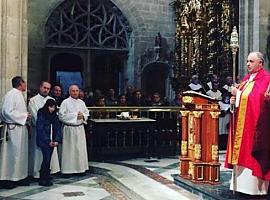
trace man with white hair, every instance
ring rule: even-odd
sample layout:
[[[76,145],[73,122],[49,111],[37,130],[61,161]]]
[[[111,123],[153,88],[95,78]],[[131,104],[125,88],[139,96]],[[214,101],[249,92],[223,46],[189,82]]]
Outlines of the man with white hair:
[[[59,110],[59,118],[63,125],[63,130],[62,128],[63,136],[62,146],[61,167],[61,173],[63,174],[84,173],[88,168],[88,161],[86,141],[84,126],[87,122],[88,117],[89,115],[89,111],[86,106],[84,102],[79,98],[79,89],[77,85],[71,85],[69,88],[69,98],[65,99],[62,103]]]
[[[36,139],[36,129],[37,113],[40,108],[42,108],[48,99],[53,99],[52,97],[48,96],[50,91],[51,85],[48,81],[41,81],[39,89],[39,93],[30,99],[28,107],[29,111],[32,115],[32,121],[31,119],[32,124],[31,135],[29,142],[29,176],[31,176],[35,178],[39,178],[39,171],[41,166],[42,160],[42,154],[41,150],[38,146],[37,148]],[[52,155],[51,164],[51,172],[52,174],[56,173],[60,171],[59,161],[57,151],[57,149],[55,148]]]
[[[248,73],[244,78],[238,87],[232,87],[232,95],[230,103],[235,105],[236,109],[234,125],[233,126],[235,130],[229,134],[225,166],[230,167],[234,165],[236,173],[236,178],[232,178],[230,189],[239,192],[251,195],[266,195],[270,178],[270,171],[262,172],[263,165],[257,157],[256,155],[252,154],[254,144],[256,144],[255,139],[258,135],[256,128],[260,121],[259,115],[262,111],[263,102],[265,98],[265,94],[269,88],[270,80],[270,74],[263,68],[264,62],[263,54],[260,52],[251,52],[247,58],[246,68]]]

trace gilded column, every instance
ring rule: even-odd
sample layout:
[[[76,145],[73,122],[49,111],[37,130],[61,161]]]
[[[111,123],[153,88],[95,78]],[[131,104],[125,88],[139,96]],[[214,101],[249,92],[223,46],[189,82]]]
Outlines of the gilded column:
[[[193,111],[194,117],[194,143],[195,153],[194,158],[195,156],[195,161],[197,161],[201,160],[201,138],[200,140],[201,134],[200,124],[201,122],[201,117],[204,112],[205,111]]]
[[[187,153],[188,137],[188,117],[189,111],[180,111],[181,115],[182,123],[182,132],[181,149],[181,156],[183,157],[187,157]]]
[[[28,42],[27,19],[27,0],[0,0],[0,56],[0,98],[12,87],[11,82],[12,77],[19,75],[22,76],[27,81],[27,56]]]

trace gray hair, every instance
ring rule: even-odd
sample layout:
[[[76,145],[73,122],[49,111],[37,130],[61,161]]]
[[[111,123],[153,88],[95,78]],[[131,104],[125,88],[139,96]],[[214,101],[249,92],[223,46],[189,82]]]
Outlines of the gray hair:
[[[263,66],[265,62],[264,55],[264,54],[258,51],[254,51],[256,52],[250,52],[256,54],[257,58],[261,60]]]

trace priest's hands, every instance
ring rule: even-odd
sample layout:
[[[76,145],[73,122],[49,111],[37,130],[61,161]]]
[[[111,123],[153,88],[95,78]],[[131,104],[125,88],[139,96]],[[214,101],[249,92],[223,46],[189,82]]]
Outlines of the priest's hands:
[[[236,95],[238,90],[237,87],[233,86],[231,88],[231,93],[234,97]]]
[[[236,101],[236,97],[234,96],[233,95],[230,99],[230,104],[233,105],[234,105]]]
[[[29,111],[27,114],[27,118],[29,121],[32,117],[32,115]]]
[[[84,116],[82,112],[78,112],[77,119],[80,120],[84,120]]]

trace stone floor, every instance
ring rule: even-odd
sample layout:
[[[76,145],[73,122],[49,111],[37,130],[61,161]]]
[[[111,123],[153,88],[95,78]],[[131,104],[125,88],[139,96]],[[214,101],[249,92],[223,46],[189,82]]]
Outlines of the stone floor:
[[[179,186],[174,183],[174,178],[179,172],[179,164],[178,157],[168,157],[157,160],[153,159],[148,160],[142,159],[133,159],[115,162],[106,163],[102,162],[90,162],[90,171],[84,176],[73,176],[69,178],[64,178],[59,175],[54,176],[54,185],[50,187],[41,187],[35,182],[31,183],[31,186],[19,187],[9,190],[0,189],[0,199],[11,200],[17,200],[21,199],[28,200],[186,200],[209,199],[199,193],[195,194],[184,188]],[[220,157],[220,162],[222,163],[221,172],[231,173],[223,167],[224,157],[224,152],[221,152]],[[252,199],[250,198],[238,198],[236,195],[235,199]],[[227,190],[227,188],[223,186],[223,190]]]

